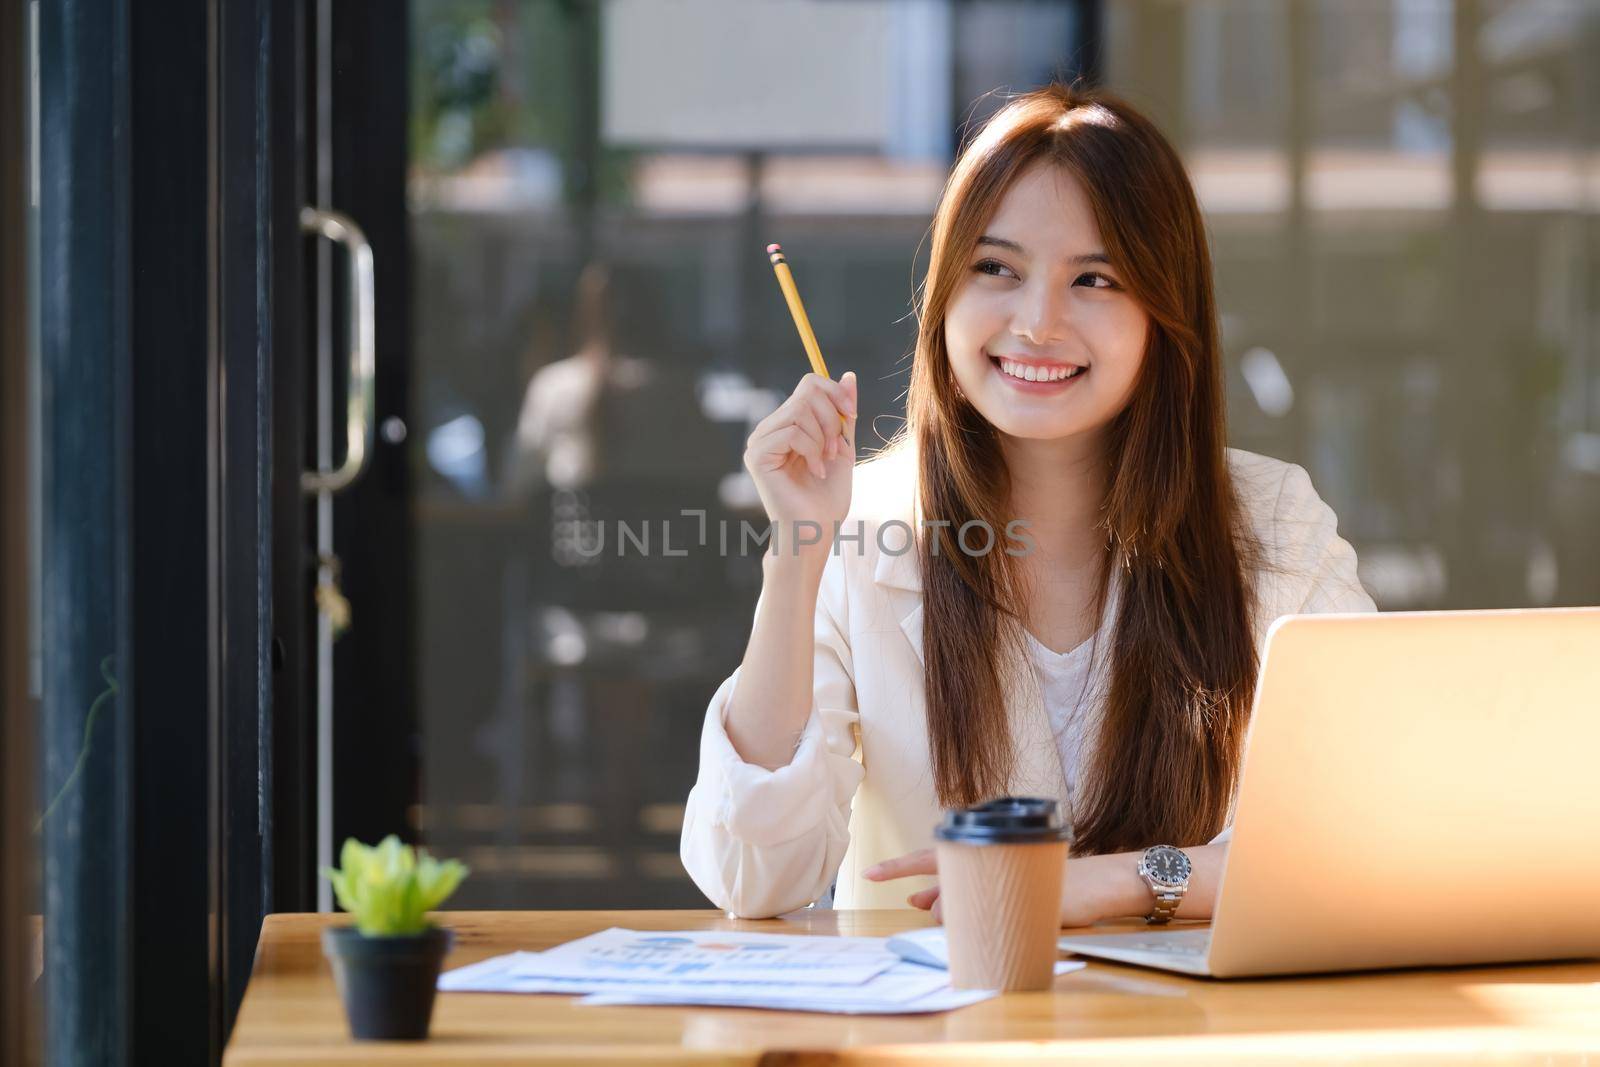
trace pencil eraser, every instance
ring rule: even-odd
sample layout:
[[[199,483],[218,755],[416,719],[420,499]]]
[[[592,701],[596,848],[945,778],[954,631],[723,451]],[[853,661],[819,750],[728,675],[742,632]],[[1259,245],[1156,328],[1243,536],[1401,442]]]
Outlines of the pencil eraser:
[[[768,244],[766,251],[770,254],[782,251],[780,245],[776,243]]]

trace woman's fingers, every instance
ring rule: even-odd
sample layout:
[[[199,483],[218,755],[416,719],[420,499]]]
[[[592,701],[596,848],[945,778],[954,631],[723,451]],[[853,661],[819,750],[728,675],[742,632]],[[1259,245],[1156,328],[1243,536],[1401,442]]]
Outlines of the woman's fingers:
[[[836,381],[811,372],[803,376],[796,388],[796,394],[809,393],[820,396],[824,396],[834,404],[840,414],[850,416],[854,414],[855,402],[853,384],[853,372],[846,372],[845,377],[852,379],[848,385],[844,380]]]
[[[872,881],[884,881],[907,876],[933,874],[937,873],[935,852],[931,849],[924,849],[883,861],[862,872],[862,876]]]
[[[827,475],[825,463],[826,457],[826,448],[829,436],[825,428],[826,424],[819,420],[815,412],[808,405],[802,407],[795,413],[793,425],[810,439],[815,445],[815,462],[812,466],[812,473],[818,477],[825,479]]]
[[[811,372],[801,378],[794,391],[779,407],[756,425],[747,442],[747,464],[754,470],[774,470],[780,468],[792,453],[800,455],[813,475],[821,479],[827,478],[827,464],[849,448],[853,453],[852,438],[856,408],[853,372],[846,372],[847,382],[836,382]]]
[[[794,426],[817,444],[816,454],[806,453],[811,474],[821,479],[826,479],[826,461],[831,458],[829,444],[840,415],[827,390],[835,384],[814,374],[808,374],[800,383],[794,392],[764,423],[775,431],[785,425]]]
[[[838,452],[838,448],[843,440],[844,426],[840,419],[842,413],[831,398],[815,394],[807,397],[807,413],[812,419],[824,443],[823,458],[830,461]]]
[[[881,881],[911,876],[937,874],[936,855],[933,849],[923,849],[884,861],[864,871],[862,876],[870,880]],[[924,910],[936,907],[940,896],[940,888],[936,885],[911,893],[907,898],[907,903],[912,907]]]
[[[853,463],[855,458],[854,445],[858,411],[854,371],[848,371],[842,379],[840,385],[845,394],[845,402],[839,406],[846,419],[840,428],[841,439],[836,448],[841,452],[847,450]]]
[[[790,399],[797,404],[806,404],[816,416],[823,430],[830,439],[835,434],[843,436],[856,414],[853,372],[845,372],[851,383],[838,382],[813,374],[806,375]],[[831,450],[836,455],[840,444],[831,444]]]
[[[820,403],[831,407],[836,411],[831,417],[834,422],[840,421],[840,416],[853,414],[855,402],[850,389],[832,380],[813,373],[808,373],[800,379],[796,387],[780,409],[788,408],[791,412],[801,407]]]
[[[852,387],[813,374],[809,374],[804,377],[786,402],[797,407],[810,407],[830,429],[837,425],[842,425],[845,419],[854,418],[855,404]]]
[[[763,436],[752,438],[747,447],[746,463],[753,470],[775,470],[783,466],[792,454],[799,454],[814,473],[821,465],[821,444],[792,423],[771,431]]]

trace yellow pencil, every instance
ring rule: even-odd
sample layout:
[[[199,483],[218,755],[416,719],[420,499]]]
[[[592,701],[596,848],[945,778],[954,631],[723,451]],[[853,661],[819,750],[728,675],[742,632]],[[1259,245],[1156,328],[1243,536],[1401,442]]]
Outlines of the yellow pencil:
[[[785,257],[779,244],[774,243],[767,246],[769,257],[814,372],[825,378],[830,376]],[[841,422],[847,422],[846,417],[841,413]]]

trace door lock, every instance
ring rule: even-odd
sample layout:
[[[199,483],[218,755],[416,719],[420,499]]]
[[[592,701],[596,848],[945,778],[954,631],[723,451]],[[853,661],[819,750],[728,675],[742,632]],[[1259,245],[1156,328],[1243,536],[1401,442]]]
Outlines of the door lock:
[[[352,619],[351,604],[343,594],[340,584],[341,560],[333,553],[325,553],[318,556],[319,567],[318,578],[314,593],[315,602],[320,613],[328,618],[332,637],[336,640],[350,627]]]

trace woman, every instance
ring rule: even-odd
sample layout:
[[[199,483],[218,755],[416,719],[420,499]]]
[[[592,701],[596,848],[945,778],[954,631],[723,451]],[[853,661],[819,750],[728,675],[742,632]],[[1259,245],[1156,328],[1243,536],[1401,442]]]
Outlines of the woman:
[[[1055,85],[1015,98],[991,119],[955,164],[937,211],[904,428],[878,455],[856,467],[855,375],[833,382],[812,374],[751,434],[745,456],[780,545],[769,554],[745,660],[712,697],[703,732],[699,776],[687,805],[680,855],[694,880],[718,906],[743,916],[770,916],[825,898],[833,884],[838,907],[938,907],[931,834],[943,810],[1009,793],[1057,798],[1074,831],[1062,900],[1062,925],[1157,912],[1158,885],[1139,871],[1146,848],[1170,869],[1175,846],[1193,867],[1177,897],[1177,917],[1209,917],[1221,868],[1261,649],[1269,624],[1282,613],[1375,610],[1356,577],[1355,556],[1301,467],[1226,447],[1222,371],[1209,256],[1201,213],[1178,155],[1146,118],[1112,94]]]

